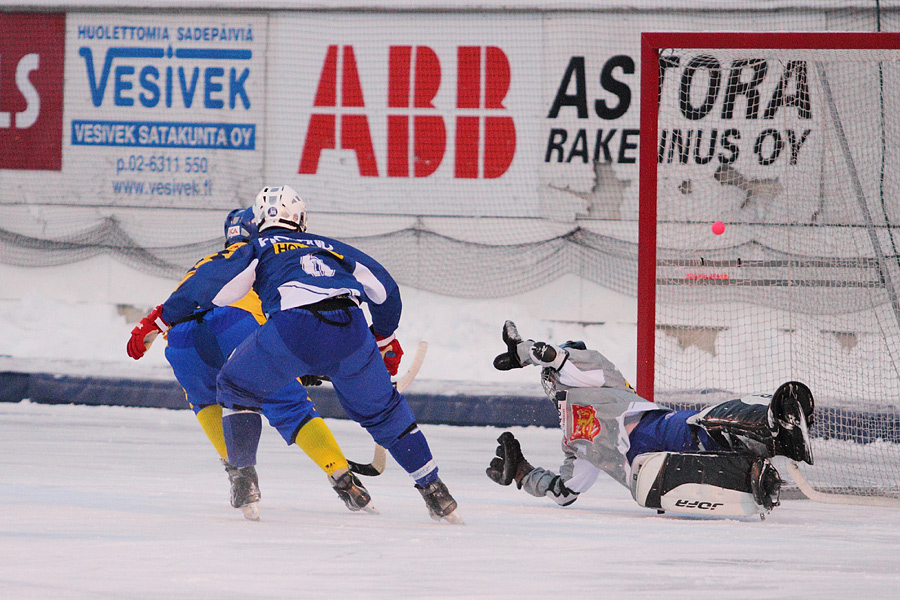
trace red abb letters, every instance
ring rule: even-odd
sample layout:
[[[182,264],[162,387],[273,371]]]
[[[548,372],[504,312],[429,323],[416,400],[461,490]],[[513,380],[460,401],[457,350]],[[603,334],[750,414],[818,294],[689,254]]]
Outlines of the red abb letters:
[[[454,178],[498,178],[507,171],[515,155],[516,133],[512,117],[495,113],[506,110],[502,103],[510,87],[511,73],[508,59],[501,49],[494,47],[465,46],[457,48],[456,100]],[[434,103],[442,81],[441,63],[434,50],[424,46],[393,46],[389,48],[386,157],[387,177],[427,177],[436,171],[443,161],[447,143],[446,119]],[[311,115],[298,171],[302,174],[316,174],[322,151],[333,149],[351,150],[356,153],[360,176],[378,177],[379,171],[367,116],[359,111],[342,111],[343,108],[366,108],[353,46],[342,46],[339,66],[339,47],[333,44],[327,51],[314,102],[316,111]],[[341,89],[338,93],[338,71],[340,67]]]

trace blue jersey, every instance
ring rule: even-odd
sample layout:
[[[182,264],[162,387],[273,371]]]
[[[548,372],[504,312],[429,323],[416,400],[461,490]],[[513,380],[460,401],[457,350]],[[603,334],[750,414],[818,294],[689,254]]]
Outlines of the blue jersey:
[[[221,252],[202,259],[188,273],[163,306],[162,319],[169,323],[177,323],[191,316],[195,311],[229,305],[254,288],[261,300],[263,312],[269,317],[283,310],[310,305],[329,298],[347,296],[368,304],[374,332],[384,338],[393,333],[399,322],[402,306],[398,286],[384,267],[374,259],[348,244],[322,236],[276,228],[262,233],[257,239],[233,244]]]

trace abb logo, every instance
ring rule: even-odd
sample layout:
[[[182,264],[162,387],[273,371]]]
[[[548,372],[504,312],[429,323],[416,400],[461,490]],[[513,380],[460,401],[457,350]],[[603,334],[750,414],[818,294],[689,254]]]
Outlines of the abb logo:
[[[63,79],[65,35],[65,14],[32,14],[0,13],[0,169],[60,170],[62,162]]]
[[[516,134],[512,117],[496,113],[505,109],[502,103],[510,87],[510,67],[506,55],[497,47],[461,46],[457,50],[456,97],[454,174],[456,178],[498,178],[506,172],[515,156]],[[425,46],[393,46],[389,48],[386,172],[388,177],[427,177],[436,171],[444,159],[447,145],[447,122],[434,104],[442,79],[441,65],[435,51]],[[302,174],[316,174],[322,151],[338,149],[355,151],[361,176],[379,177],[379,166],[372,140],[368,116],[357,109],[366,108],[353,46],[332,45],[328,49],[319,81],[298,171]]]

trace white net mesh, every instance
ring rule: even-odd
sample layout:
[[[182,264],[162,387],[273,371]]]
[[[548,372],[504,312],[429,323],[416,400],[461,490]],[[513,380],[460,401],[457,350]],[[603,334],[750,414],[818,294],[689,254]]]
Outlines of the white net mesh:
[[[897,292],[900,284],[900,219],[897,136],[900,131],[900,51],[677,48],[660,52],[661,90],[658,109],[655,398],[679,401],[702,393],[707,400],[722,395],[773,391],[784,381],[795,379],[809,384],[817,401],[814,447],[817,464],[802,471],[819,491],[897,496],[900,491],[900,314]]]

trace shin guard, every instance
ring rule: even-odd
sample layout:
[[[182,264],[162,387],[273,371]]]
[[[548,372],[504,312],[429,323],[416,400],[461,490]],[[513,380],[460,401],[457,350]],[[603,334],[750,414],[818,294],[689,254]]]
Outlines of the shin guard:
[[[227,448],[228,462],[235,467],[244,467],[255,466],[257,450],[261,433],[261,418],[258,413],[251,411],[234,411],[226,409],[222,420],[224,436]]]

